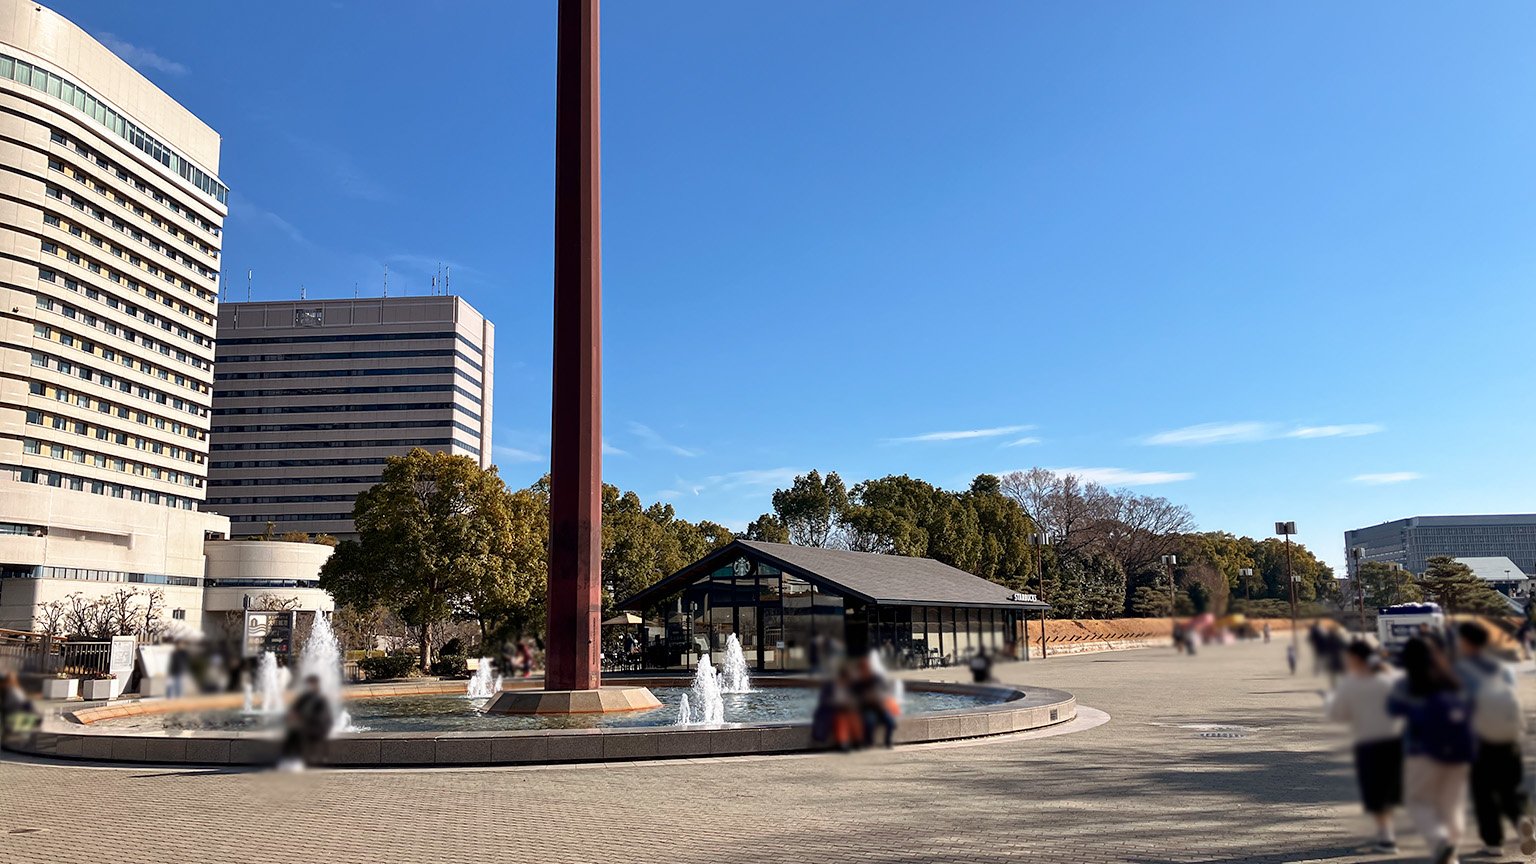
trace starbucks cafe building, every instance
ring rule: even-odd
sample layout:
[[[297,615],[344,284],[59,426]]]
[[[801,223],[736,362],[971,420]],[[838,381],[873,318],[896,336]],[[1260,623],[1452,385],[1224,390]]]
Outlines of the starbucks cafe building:
[[[875,649],[898,665],[916,668],[964,663],[981,650],[990,654],[1010,652],[1027,638],[1029,617],[1040,617],[1050,608],[1039,600],[931,559],[737,540],[619,603],[619,607],[642,618],[630,628],[643,647],[642,669],[655,670],[691,669],[706,652],[719,660],[732,633],[738,638],[748,662],[761,672],[800,672],[814,667],[820,652],[839,644],[854,656]]]

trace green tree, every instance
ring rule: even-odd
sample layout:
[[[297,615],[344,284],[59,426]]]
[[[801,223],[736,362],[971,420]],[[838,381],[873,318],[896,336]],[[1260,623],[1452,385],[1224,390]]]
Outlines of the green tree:
[[[495,468],[483,469],[471,458],[415,448],[404,456],[387,458],[381,482],[358,496],[353,512],[359,540],[341,543],[321,572],[321,585],[341,603],[364,608],[376,602],[393,611],[419,632],[418,662],[423,670],[431,668],[432,635],[454,612],[473,609],[488,586],[529,576],[513,572],[512,563],[515,555],[509,495]],[[506,589],[514,596],[531,592],[531,585]]]
[[[1478,578],[1468,566],[1446,556],[1437,556],[1427,559],[1427,568],[1420,582],[1423,593],[1449,613],[1494,614],[1506,614],[1511,610],[1507,600],[1486,582]]]
[[[785,528],[792,544],[805,546],[824,547],[836,545],[837,532],[842,516],[848,505],[848,494],[842,479],[834,472],[829,472],[824,479],[815,469],[806,474],[797,476],[788,490],[775,490],[772,497],[773,509],[778,522]]]
[[[1360,564],[1358,573],[1367,608],[1378,608],[1403,603],[1418,602],[1423,599],[1423,592],[1410,571],[1380,561],[1365,561]]]
[[[748,524],[742,539],[761,542],[782,543],[790,543],[790,538],[789,532],[775,514],[764,514]]]

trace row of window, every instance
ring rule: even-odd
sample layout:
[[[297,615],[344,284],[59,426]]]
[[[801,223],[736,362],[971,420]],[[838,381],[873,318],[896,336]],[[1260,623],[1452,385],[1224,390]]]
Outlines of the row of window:
[[[246,372],[215,372],[214,381],[323,378],[344,377],[417,375],[424,376],[455,373],[463,376],[475,383],[479,383],[467,371],[451,366],[435,366],[431,367],[409,367],[382,369],[365,368],[357,369],[328,369]]]
[[[285,579],[279,580],[244,578],[228,578],[226,579],[206,579],[204,585],[208,588],[230,588],[234,587],[247,588],[267,588],[271,589],[286,588],[308,588],[315,589],[319,588],[319,580]]]
[[[45,565],[0,564],[0,579],[64,579],[80,581],[134,583],[197,587],[202,584],[201,578],[157,574],[135,573],[84,568],[57,567]]]
[[[177,174],[197,188],[222,204],[227,203],[228,188],[79,86],[56,74],[11,56],[0,54],[0,76],[49,95],[71,105]],[[177,206],[170,208],[174,211],[192,216],[191,211]]]
[[[448,357],[455,356],[463,360],[477,371],[481,371],[480,365],[461,352],[451,349],[424,349],[420,350],[376,351],[235,355],[217,355],[217,364],[224,364],[242,362],[272,362],[325,361],[419,357]],[[229,343],[221,339],[218,344],[221,349]]]
[[[353,519],[351,511],[344,513],[326,513],[263,515],[228,515],[230,523],[261,523],[274,522],[278,523],[302,521],[349,521]]]
[[[425,384],[421,385],[389,385],[354,387],[333,387],[283,388],[221,391],[217,394],[220,399],[233,398],[289,397],[329,395],[446,392],[456,391],[477,405],[482,403],[477,396],[464,388],[453,384]]]
[[[461,334],[450,331],[409,333],[373,333],[301,336],[281,336],[229,338],[220,340],[220,345],[263,345],[329,343],[379,341],[394,342],[454,338],[483,357],[483,349]]]
[[[386,459],[382,457],[356,457],[350,458],[282,459],[258,460],[218,460],[210,461],[209,470],[253,468],[268,469],[302,467],[321,467],[379,465],[385,464]],[[227,481],[235,484],[241,481]]]
[[[387,411],[445,411],[452,410],[461,412],[478,422],[480,415],[457,403],[449,402],[429,403],[402,403],[338,405],[298,405],[231,407],[213,408],[213,416],[262,415],[282,415],[312,413],[345,413]]]
[[[26,536],[41,537],[47,534],[46,527],[40,525],[0,522],[0,535]]]
[[[405,420],[393,421],[338,423],[251,424],[243,425],[225,425],[215,422],[212,432],[220,434],[278,432],[366,430],[417,428],[437,428],[449,425],[473,436],[479,436],[479,431],[455,420],[448,425],[439,420]]]
[[[31,455],[38,455],[132,475],[169,483],[202,489],[203,481],[198,475],[186,472],[177,471],[122,458],[54,443],[43,442],[30,438],[23,438],[23,453]]]
[[[121,365],[198,394],[208,394],[211,389],[210,385],[114,349],[43,323],[34,323],[34,334],[36,338],[56,343]]]
[[[299,477],[290,477],[289,476],[246,478],[213,482],[215,487],[313,485],[362,484],[373,485],[380,481],[380,472],[374,472],[366,476]]]
[[[108,427],[34,409],[26,409],[25,418],[27,424],[94,438],[103,441],[183,461],[198,463],[205,461],[205,457],[191,449],[154,440]]]
[[[51,130],[52,142],[69,145],[78,153],[114,174],[118,179],[131,185],[139,192],[151,196],[157,202],[177,213],[189,217],[189,221],[217,237],[221,232],[217,226],[182,207],[119,165],[115,165],[104,156],[80,141],[69,137],[59,130]],[[199,237],[162,218],[156,213],[136,208],[135,213],[176,239],[195,247],[215,261],[219,258],[220,249]]]
[[[229,496],[214,498],[209,498],[206,502],[208,506],[250,504],[293,503],[312,503],[323,502],[330,503],[354,501],[356,494],[340,494],[338,495],[308,495],[248,496]]]
[[[199,416],[207,416],[207,409],[200,406],[196,411],[184,407],[187,403],[161,392],[71,361],[34,350],[31,354],[32,365],[41,368],[51,368],[65,374],[159,404],[170,405],[175,402],[177,408]],[[60,388],[55,385],[45,385],[41,381],[31,383],[33,395],[52,395],[60,401],[72,401],[79,405],[94,408],[102,413],[111,414],[127,419],[135,417],[135,410],[128,406]],[[175,427],[179,421],[166,418],[161,422],[155,422],[156,415],[138,411],[146,418],[142,423],[160,428]]]
[[[145,260],[114,245],[111,248],[116,255],[141,270],[158,277],[167,283],[180,288],[208,303],[216,303],[216,292],[207,290],[193,282],[153,262]],[[56,186],[48,185],[45,189],[45,195],[70,205],[81,211],[87,211],[87,205],[84,200]],[[85,257],[85,266],[94,273],[111,272],[111,268],[103,268],[102,263]]]
[[[402,438],[392,439],[257,442],[241,443],[212,443],[209,450],[218,452],[253,450],[294,449],[356,448],[383,447],[394,448],[425,447],[451,445],[478,456],[480,450],[452,438]]]
[[[138,241],[152,250],[208,279],[218,282],[219,273],[175,248],[137,230],[114,218],[110,220],[103,219],[114,228]],[[48,161],[49,170],[58,172],[84,186],[114,200],[119,199],[108,186],[87,172],[60,159],[49,156]],[[113,254],[119,257],[133,254],[113,247]],[[139,265],[138,256],[133,256],[133,264]],[[150,270],[159,275],[155,267]],[[102,244],[98,241],[106,238],[98,238],[97,246]]]
[[[126,341],[137,344],[158,352],[163,356],[172,357],[179,360],[184,357],[191,359],[195,358],[169,344],[155,339],[147,334],[117,324],[112,320],[98,317],[94,314],[68,303],[39,294],[35,299],[35,306],[40,309],[58,314],[64,318],[79,321],[89,326]]]
[[[86,478],[57,471],[15,466],[0,466],[0,469],[12,471],[14,477],[21,482],[38,484],[52,487],[165,506],[177,509],[195,510],[197,502],[192,498],[143,489],[122,484]]]
[[[189,448],[163,443],[112,428],[56,416],[54,420],[65,425],[44,423],[42,412],[34,411],[39,416],[36,425],[49,425],[61,429],[82,424],[88,431],[79,434],[92,434],[100,440],[110,440],[118,444],[194,462],[203,462],[202,456]],[[34,380],[29,382],[29,392],[33,395],[46,397],[51,396],[57,401],[89,409],[94,408],[104,414],[115,414],[124,420],[144,416],[143,425],[154,425],[152,416],[66,389]],[[175,421],[168,421],[168,425],[175,429]],[[157,428],[167,428],[163,425]]]

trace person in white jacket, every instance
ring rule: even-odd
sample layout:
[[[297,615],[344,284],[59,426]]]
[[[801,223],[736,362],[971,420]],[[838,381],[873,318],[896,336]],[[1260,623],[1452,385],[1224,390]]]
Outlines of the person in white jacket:
[[[1330,721],[1348,724],[1353,743],[1354,761],[1363,807],[1374,819],[1377,831],[1373,850],[1384,853],[1396,853],[1397,847],[1393,822],[1393,810],[1402,804],[1403,748],[1402,742],[1403,722],[1387,712],[1387,699],[1398,674],[1384,663],[1369,643],[1356,639],[1344,650],[1345,674],[1331,694],[1325,694],[1326,715]]]

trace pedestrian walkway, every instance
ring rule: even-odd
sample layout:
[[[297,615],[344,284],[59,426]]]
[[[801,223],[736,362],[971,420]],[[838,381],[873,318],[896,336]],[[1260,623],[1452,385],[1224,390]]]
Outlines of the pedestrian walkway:
[[[1342,732],[1321,722],[1320,678],[1286,675],[1283,643],[1204,647],[1195,658],[1158,648],[1001,665],[995,670],[1003,680],[1072,690],[1083,705],[1109,712],[1109,722],[1073,734],[1017,737],[862,754],[770,757],[516,769],[318,772],[298,778],[260,773],[0,761],[0,862],[384,861],[639,862],[730,864],[734,862],[1185,862],[1363,862],[1395,859],[1359,853],[1367,827],[1357,805]],[[1404,860],[1423,854],[1403,820]],[[1536,703],[1528,665],[1520,676],[1527,705]]]

